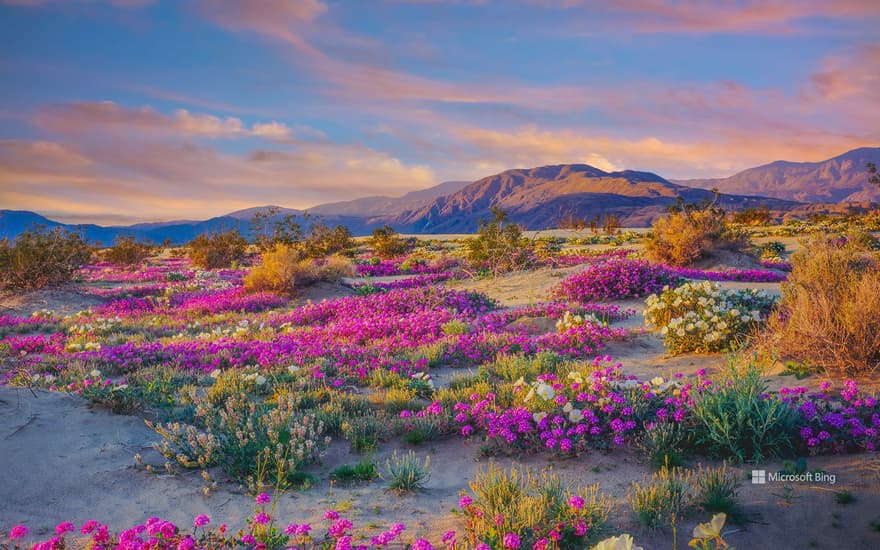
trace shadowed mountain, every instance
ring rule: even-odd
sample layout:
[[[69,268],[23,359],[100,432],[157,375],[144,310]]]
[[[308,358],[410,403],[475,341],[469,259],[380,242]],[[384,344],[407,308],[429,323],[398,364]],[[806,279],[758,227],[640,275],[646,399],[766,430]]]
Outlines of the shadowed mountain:
[[[491,208],[498,207],[507,212],[512,220],[532,230],[558,226],[560,221],[570,216],[591,219],[596,215],[616,214],[623,225],[646,225],[666,213],[666,207],[675,204],[679,197],[690,203],[713,199],[711,191],[678,185],[650,172],[631,171],[607,172],[585,164],[573,164],[509,170],[477,181],[457,192],[437,199],[428,205],[402,214],[394,219],[392,225],[408,232],[438,233],[475,231],[481,219],[489,219]],[[786,210],[796,206],[796,202],[745,196],[721,195],[718,204],[733,210],[764,205],[773,210]]]
[[[779,161],[746,170],[727,178],[678,180],[679,184],[707,189],[716,188],[725,193],[756,195],[811,203],[834,202],[861,202],[880,201],[880,187],[870,183],[867,168],[869,161],[880,165],[880,148],[858,148],[822,162],[797,162]]]

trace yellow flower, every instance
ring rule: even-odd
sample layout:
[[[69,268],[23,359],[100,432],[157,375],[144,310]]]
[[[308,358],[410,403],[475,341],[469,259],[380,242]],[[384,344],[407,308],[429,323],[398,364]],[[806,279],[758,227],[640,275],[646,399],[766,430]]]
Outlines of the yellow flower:
[[[632,536],[628,534],[623,534],[617,537],[611,537],[600,542],[592,550],[644,550],[643,547],[638,547],[633,545],[634,543]]]
[[[714,515],[710,521],[706,523],[698,524],[694,529],[693,533],[694,541],[690,541],[693,543],[698,540],[713,539],[722,544],[724,544],[721,538],[721,532],[726,520],[726,514],[722,513],[719,513]]]

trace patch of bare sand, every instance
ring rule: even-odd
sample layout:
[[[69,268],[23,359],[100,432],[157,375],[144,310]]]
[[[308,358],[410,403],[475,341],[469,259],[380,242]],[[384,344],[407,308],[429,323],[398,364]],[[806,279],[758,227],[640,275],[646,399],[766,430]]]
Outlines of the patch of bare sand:
[[[83,285],[71,284],[63,287],[16,293],[8,292],[0,296],[0,313],[27,317],[37,310],[47,309],[62,315],[68,315],[105,303],[107,299],[85,292]]]

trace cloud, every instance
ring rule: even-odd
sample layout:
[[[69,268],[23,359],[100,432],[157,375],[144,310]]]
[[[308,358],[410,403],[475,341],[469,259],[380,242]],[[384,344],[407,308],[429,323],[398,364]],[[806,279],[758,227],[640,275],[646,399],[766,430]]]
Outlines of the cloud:
[[[276,121],[254,123],[249,127],[236,117],[220,117],[208,114],[190,112],[184,109],[178,109],[171,115],[164,114],[150,107],[128,108],[109,101],[101,102],[87,102],[89,101],[47,106],[41,109],[34,118],[33,122],[37,127],[57,134],[70,135],[110,134],[115,135],[163,137],[226,138],[256,137],[279,140],[291,138],[293,130],[286,124]]]
[[[25,7],[36,7],[51,4],[74,3],[74,2],[83,3],[94,3],[101,2],[109,4],[112,6],[129,8],[140,7],[154,3],[158,0],[0,0],[0,4]]]
[[[374,194],[401,194],[412,189],[433,185],[437,181],[434,172],[426,166],[409,164],[386,153],[360,146],[328,143],[305,143],[289,149],[258,149],[242,155],[222,153],[212,148],[183,143],[135,142],[125,139],[106,139],[99,142],[81,142],[76,145],[45,141],[0,140],[0,197],[5,208],[51,211],[62,219],[69,215],[82,217],[90,212],[107,214],[109,220],[124,216],[139,220],[204,218],[260,204],[280,204],[291,207],[304,208],[324,202]]]

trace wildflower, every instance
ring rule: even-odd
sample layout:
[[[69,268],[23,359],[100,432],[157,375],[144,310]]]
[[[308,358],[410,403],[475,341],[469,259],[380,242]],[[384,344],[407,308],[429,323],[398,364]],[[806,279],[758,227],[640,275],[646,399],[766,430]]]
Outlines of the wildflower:
[[[195,542],[190,536],[185,538],[181,539],[176,548],[178,550],[192,550],[195,546]]]
[[[411,546],[411,550],[434,550],[434,548],[429,541],[420,538],[415,540],[414,540]]]
[[[467,495],[462,495],[464,496],[461,496],[458,502],[460,508],[464,509],[471,505],[473,501],[471,497]]]
[[[721,532],[726,520],[726,514],[719,513],[714,515],[710,521],[705,523],[699,524],[694,528],[693,533],[694,540],[689,543],[692,547],[697,545],[699,540],[714,539],[720,548],[723,543],[721,536]]]
[[[193,527],[201,527],[206,525],[210,522],[210,518],[204,514],[200,514],[194,518],[193,523]]]
[[[256,498],[256,503],[259,504],[266,504],[271,502],[271,498],[268,494],[264,493],[260,493]]]
[[[325,520],[337,520],[339,517],[339,513],[334,510],[328,510],[324,513],[323,518]]]
[[[299,526],[298,524],[290,524],[286,526],[284,530],[285,534],[290,535],[295,535]]]
[[[634,546],[634,542],[632,536],[628,534],[623,534],[616,537],[611,537],[599,542],[592,550],[644,550],[643,547],[638,547]]]
[[[536,541],[533,545],[533,550],[546,550],[549,546],[549,540],[545,538],[543,538]]]
[[[568,503],[571,507],[575,509],[580,510],[584,508],[585,502],[581,496],[577,495],[572,495],[569,499]]]
[[[251,545],[256,543],[256,540],[253,535],[249,534],[246,534],[241,537],[241,542],[246,545]]]
[[[503,546],[508,549],[515,550],[519,548],[521,544],[521,541],[519,536],[513,533],[506,533],[503,538]]]
[[[70,522],[60,522],[56,527],[54,532],[58,535],[63,535],[67,532],[71,532],[75,530],[74,524]]]
[[[254,516],[254,523],[262,525],[269,523],[271,519],[269,515],[263,512],[260,512]]]
[[[10,530],[9,537],[14,540],[23,538],[28,535],[29,531],[27,527],[23,525],[17,525]]]

